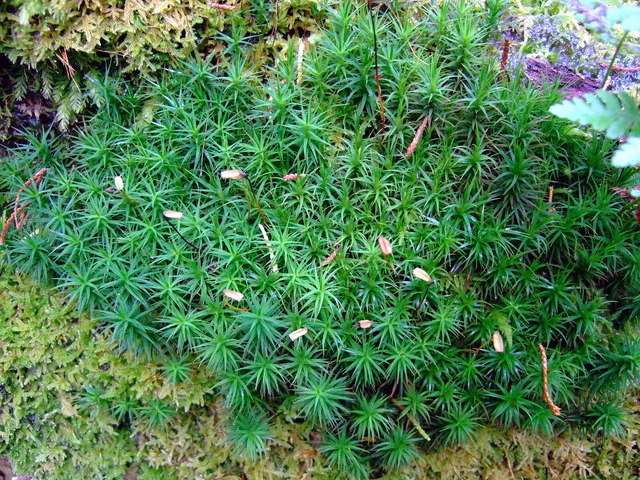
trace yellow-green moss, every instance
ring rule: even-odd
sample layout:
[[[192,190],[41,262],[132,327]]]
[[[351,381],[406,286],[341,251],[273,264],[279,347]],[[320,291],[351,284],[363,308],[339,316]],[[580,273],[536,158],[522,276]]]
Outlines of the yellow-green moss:
[[[274,25],[275,1],[247,2],[232,0],[221,2],[207,2],[199,0],[123,0],[116,2],[101,0],[91,0],[80,2],[69,0],[10,0],[0,10],[0,52],[4,53],[13,61],[23,63],[35,68],[45,61],[61,64],[65,63],[65,54],[82,53],[92,56],[116,55],[126,66],[126,70],[148,71],[157,69],[169,60],[186,59],[193,51],[208,52],[219,47],[218,34],[236,20],[248,25],[249,31],[265,33]],[[284,31],[299,27],[307,31],[313,28],[314,21],[312,15],[317,9],[318,0],[280,0],[278,4],[278,28]],[[228,9],[217,8],[210,3],[226,5]]]

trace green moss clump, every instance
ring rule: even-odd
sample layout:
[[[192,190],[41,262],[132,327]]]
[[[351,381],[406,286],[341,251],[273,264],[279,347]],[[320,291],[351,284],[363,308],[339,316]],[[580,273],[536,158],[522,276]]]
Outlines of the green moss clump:
[[[119,422],[113,408],[138,392],[147,392],[139,398],[157,398],[154,392],[170,387],[143,362],[130,357],[123,359],[106,340],[96,333],[97,323],[84,316],[78,317],[56,294],[16,276],[6,275],[0,282],[0,333],[3,354],[0,359],[0,455],[9,457],[17,473],[43,478],[72,480],[79,479],[122,479],[132,475],[141,480],[212,478],[240,479],[243,471],[250,479],[301,478],[334,479],[337,475],[318,454],[317,443],[309,439],[311,431],[308,426],[289,423],[282,414],[271,422],[265,454],[254,459],[233,455],[238,445],[230,442],[226,432],[229,425],[220,400],[205,394],[202,405],[192,405],[188,413],[180,406],[165,425],[150,428],[147,421],[136,414]],[[509,468],[520,478],[537,479],[552,472],[562,478],[575,478],[586,469],[604,479],[633,479],[637,432],[634,426],[626,438],[606,441],[585,437],[540,437],[519,431],[480,430],[475,442],[467,445],[434,449],[422,458],[408,474],[412,478],[422,477],[447,479],[512,478]],[[86,390],[97,385],[104,389],[104,401],[93,404],[86,402]],[[181,397],[170,392],[164,399],[169,405]]]
[[[313,13],[318,12],[318,0],[295,1],[285,0],[278,2],[278,19],[274,19],[276,2],[263,0],[245,5],[238,1],[225,2],[181,1],[136,1],[116,2],[97,0],[82,2],[63,0],[44,2],[37,0],[11,0],[0,6],[0,51],[13,61],[23,63],[35,68],[45,63],[55,64],[64,63],[71,59],[70,68],[78,69],[80,63],[110,56],[118,59],[128,71],[149,72],[175,61],[187,59],[194,52],[212,53],[221,48],[221,33],[232,24],[248,26],[253,34],[266,34],[275,27],[284,31],[295,28],[314,29]],[[226,5],[227,8],[218,8],[214,5]]]
[[[59,287],[80,310],[89,310],[119,347],[162,367],[167,383],[194,402],[195,389],[182,383],[193,371],[205,371],[232,418],[232,436],[246,444],[237,453],[256,459],[269,447],[264,435],[279,412],[321,430],[328,463],[352,477],[402,471],[420,460],[432,443],[454,445],[471,440],[487,424],[550,434],[570,427],[620,435],[628,424],[621,394],[640,375],[640,343],[635,336],[634,313],[640,288],[639,228],[615,189],[636,182],[636,172],[609,167],[610,141],[573,134],[573,126],[547,114],[560,95],[551,87],[533,90],[520,75],[502,75],[491,43],[500,17],[501,1],[482,3],[400,4],[370,12],[363,5],[344,1],[325,10],[330,23],[314,45],[295,37],[268,76],[256,76],[240,45],[224,63],[189,62],[139,87],[109,76],[94,83],[100,112],[68,142],[43,136],[16,150],[2,166],[13,199],[36,166],[49,168],[41,186],[20,193],[30,215],[28,224],[7,236],[6,259],[18,269]],[[172,420],[172,404],[155,397],[145,401],[134,420],[154,429]],[[540,344],[547,347],[549,391],[563,416],[554,416],[543,396]],[[81,395],[83,404],[102,403],[104,386],[94,384]],[[379,109],[372,12],[376,29],[384,119]],[[505,348],[493,348],[491,338],[502,335]],[[430,281],[413,273],[417,267],[430,274]]]
[[[268,472],[278,470],[278,478],[298,471],[300,462],[319,479],[326,470],[313,453],[314,448],[302,439],[308,428],[277,421],[270,427],[268,449],[277,460],[266,458],[244,460],[244,456],[230,455],[235,445],[226,441],[229,422],[219,400],[210,394],[212,378],[195,370],[185,384],[175,386],[163,373],[165,368],[119,352],[114,345],[98,333],[98,324],[84,315],[77,316],[71,307],[50,291],[15,276],[5,275],[0,282],[0,335],[2,350],[0,358],[0,455],[9,457],[16,472],[37,477],[56,479],[123,479],[128,472],[135,472],[138,479],[203,478],[220,477],[246,471],[253,478],[269,478]],[[165,421],[153,424],[147,412],[159,402],[170,408],[173,414]]]
[[[128,84],[137,84],[141,78],[164,68],[176,68],[179,62],[192,58],[213,58],[219,62],[242,46],[249,62],[257,68],[271,61],[286,45],[290,32],[303,32],[307,36],[317,31],[317,22],[323,22],[319,0],[304,0],[207,2],[198,0],[138,1],[119,2],[94,0],[84,2],[70,1],[10,0],[0,4],[0,87],[4,90],[0,96],[0,138],[10,137],[10,125],[23,116],[25,123],[53,124],[63,132],[83,113],[94,107],[92,92],[93,81],[106,69],[125,78]]]

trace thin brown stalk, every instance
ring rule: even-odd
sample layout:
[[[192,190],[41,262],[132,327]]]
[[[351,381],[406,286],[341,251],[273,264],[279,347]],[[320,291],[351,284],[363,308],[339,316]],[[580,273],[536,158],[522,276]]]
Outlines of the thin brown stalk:
[[[36,186],[38,186],[47,170],[46,168],[42,168],[24,183],[22,188],[19,190],[14,203],[14,217],[16,229],[19,229],[23,224],[18,222],[17,217],[18,213],[26,208],[26,205],[20,203],[21,195],[25,188],[31,186],[33,180]],[[23,219],[24,215],[20,218]]]
[[[24,210],[27,208],[27,204],[20,202],[22,192],[33,183],[36,187],[40,184],[47,170],[46,168],[42,168],[26,181],[19,190],[14,203],[13,211],[4,224],[0,236],[0,245],[4,245],[5,238],[13,222],[15,226],[16,230],[20,229],[24,224],[27,214]]]
[[[247,218],[247,222],[249,222],[251,217],[251,203],[245,182],[244,177],[242,180],[244,194],[247,202],[248,214]]]
[[[233,309],[233,310],[247,312],[251,311],[250,309],[246,308],[242,308],[236,307],[230,304],[227,300],[223,300],[224,304],[229,307]]]
[[[336,244],[335,243],[333,252],[322,261],[321,265],[323,266],[328,264],[334,261],[340,248],[340,244]]]
[[[410,145],[405,154],[406,157],[409,157],[416,149],[424,130],[430,121],[430,115],[426,115],[418,129]]]
[[[129,196],[126,192],[127,191],[122,190],[121,193],[126,200],[133,204],[137,204],[137,202]]]
[[[548,368],[546,351],[543,345],[539,344],[539,348],[541,356],[542,371],[543,393],[543,398],[549,407],[550,411],[556,416],[561,416],[561,409],[556,405],[554,403],[550,396],[548,386]]]
[[[386,254],[383,253],[383,256],[393,275],[395,276],[395,269],[391,262]]]
[[[67,49],[63,50],[61,55],[56,55],[63,65],[67,76],[74,84],[80,92],[80,88],[77,83],[75,79],[75,75],[76,71],[71,65],[68,58]]]
[[[498,77],[498,82],[502,82],[503,77],[506,73],[511,43],[508,38],[504,38],[502,45],[502,52],[500,64],[500,73]]]
[[[202,249],[196,246],[182,235],[178,229],[171,221],[168,217],[164,216],[164,217],[170,226],[184,242],[195,250],[200,253]]]
[[[254,188],[248,176],[246,177],[245,177],[249,185],[254,199],[255,205],[258,210],[261,217],[266,227],[267,225],[268,227],[268,221],[261,208]]]
[[[428,295],[428,286],[424,296],[417,308],[418,311],[420,311],[425,303],[427,299]]]
[[[553,206],[554,187],[549,185],[548,190],[548,202],[549,206],[546,211],[552,212],[556,210]]]
[[[463,352],[473,354],[471,355],[475,355],[477,354],[491,342],[491,338],[483,343],[477,348],[473,350],[466,349],[468,350],[463,350]]]
[[[613,67],[612,65],[612,71],[629,72],[640,72],[640,67],[628,67],[618,66],[614,65]],[[609,64],[600,64],[602,68],[607,68]]]
[[[511,476],[513,480],[516,480],[515,474],[514,473],[509,455],[507,450],[505,449],[503,450],[506,458],[508,468],[510,472]]]

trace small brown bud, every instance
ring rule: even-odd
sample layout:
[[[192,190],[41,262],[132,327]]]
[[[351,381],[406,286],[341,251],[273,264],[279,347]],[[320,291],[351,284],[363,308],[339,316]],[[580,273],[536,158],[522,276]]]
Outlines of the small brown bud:
[[[384,237],[380,236],[379,238],[378,236],[378,243],[381,250],[384,255],[391,255],[392,253],[392,246],[390,242]]]
[[[294,341],[299,338],[307,334],[309,329],[305,328],[300,328],[290,333],[289,336],[292,341]]]
[[[420,268],[415,268],[413,271],[414,278],[415,277],[428,283],[432,283],[434,281],[433,280],[428,273],[424,270]]]
[[[497,331],[495,331],[492,336],[492,340],[495,352],[501,353],[504,352],[504,343],[501,334]]]
[[[239,302],[243,300],[244,296],[242,293],[235,291],[227,289],[223,290],[223,292],[224,296],[233,300]]]
[[[222,179],[231,180],[237,180],[245,178],[246,174],[241,170],[237,169],[234,169],[230,170],[225,170],[220,173]]]

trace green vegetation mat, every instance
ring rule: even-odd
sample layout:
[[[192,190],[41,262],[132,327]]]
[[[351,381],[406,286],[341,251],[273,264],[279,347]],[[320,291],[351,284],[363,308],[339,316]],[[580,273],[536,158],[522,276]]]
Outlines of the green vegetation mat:
[[[0,331],[3,354],[0,359],[0,455],[9,456],[17,473],[51,479],[173,479],[216,478],[228,480],[251,479],[335,479],[337,474],[318,453],[318,435],[308,427],[279,417],[270,428],[267,455],[256,461],[237,457],[226,439],[230,423],[219,398],[206,391],[212,379],[202,375],[192,378],[190,392],[175,388],[162,374],[162,367],[119,353],[98,331],[99,325],[85,316],[77,316],[71,308],[48,290],[5,271],[0,284]],[[385,478],[498,479],[580,478],[631,479],[637,475],[638,407],[632,400],[629,436],[608,440],[581,435],[536,436],[523,431],[482,428],[475,441],[465,445],[433,449],[402,475],[386,475]],[[148,414],[157,400],[174,406],[174,412],[164,426],[151,425]],[[117,407],[109,408],[109,403],[124,398],[146,413],[133,421],[120,417]]]
[[[523,73],[508,74],[493,49],[504,5],[498,0],[484,3],[385,4],[373,9],[351,1],[325,6],[326,27],[316,38],[290,37],[283,57],[260,76],[245,53],[252,48],[249,24],[239,23],[221,52],[131,83],[118,74],[91,77],[91,95],[98,111],[70,136],[30,135],[0,163],[0,186],[6,199],[3,262],[60,291],[68,303],[67,312],[89,312],[96,323],[64,320],[53,331],[81,329],[84,346],[74,353],[59,344],[48,359],[62,368],[42,371],[48,392],[36,401],[59,402],[59,425],[47,422],[48,406],[30,441],[44,441],[43,470],[111,469],[97,450],[87,462],[68,454],[82,442],[123,442],[113,466],[115,476],[139,463],[139,476],[165,475],[165,468],[185,478],[245,470],[250,478],[260,478],[273,460],[266,452],[297,453],[273,471],[309,469],[311,478],[373,478],[410,474],[413,468],[465,475],[475,453],[456,445],[493,435],[485,426],[523,429],[547,436],[569,431],[621,437],[630,426],[625,391],[637,381],[640,365],[637,319],[640,312],[640,231],[622,191],[637,182],[636,169],[614,169],[608,160],[615,141],[578,131],[573,124],[547,113],[563,96],[554,85],[531,86]],[[509,456],[509,445],[528,442],[514,432],[495,442],[504,449],[491,457],[511,472],[530,464]],[[86,350],[87,379],[70,386],[68,361]],[[20,447],[26,418],[14,413],[9,449]],[[560,451],[571,452],[574,444],[562,436],[548,441]],[[15,450],[10,455],[26,471],[28,460]],[[64,436],[63,444],[46,440],[48,434]],[[454,452],[459,464],[434,452]],[[27,378],[38,371],[25,364]]]

